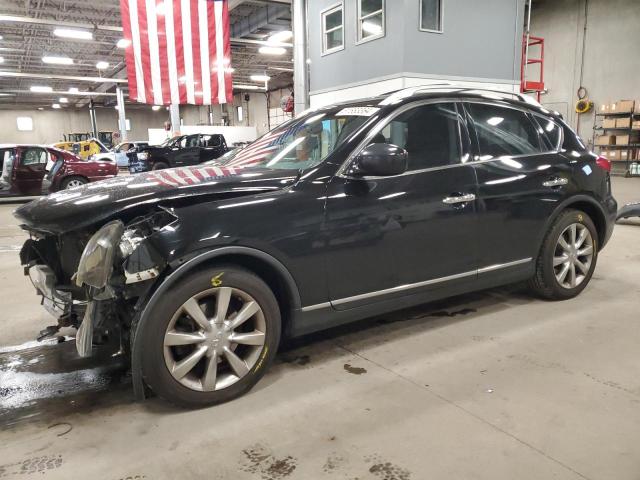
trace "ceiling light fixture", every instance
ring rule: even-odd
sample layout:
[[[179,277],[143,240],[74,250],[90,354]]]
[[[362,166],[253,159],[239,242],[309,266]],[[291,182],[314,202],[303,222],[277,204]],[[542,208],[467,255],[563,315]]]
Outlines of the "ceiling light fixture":
[[[273,34],[268,38],[268,42],[273,43],[282,43],[287,41],[293,38],[293,32],[289,30],[285,30],[283,31],[277,32]]]
[[[96,68],[99,70],[104,70],[108,68],[109,68],[109,63],[105,61],[100,61],[96,63]]]
[[[66,97],[61,97],[60,96],[59,101],[61,104],[66,103],[64,104],[68,103],[68,98]]]
[[[0,64],[4,63],[4,58],[2,57],[0,57]]]
[[[234,89],[245,90],[256,90],[264,88],[265,87],[260,87],[256,85],[248,85],[238,84],[234,84],[233,87]]]
[[[40,93],[50,93],[53,91],[52,87],[48,86],[31,86],[30,89],[31,92]]]
[[[68,92],[72,94],[76,94],[79,93],[79,89],[76,87],[70,87],[68,90]]]
[[[259,48],[259,53],[269,55],[283,55],[286,53],[286,49],[282,47],[263,46]]]
[[[56,103],[54,103],[53,105],[52,103],[52,108],[55,109],[59,109],[61,108],[60,104]]]
[[[64,38],[68,38],[84,40],[93,40],[93,33],[89,31],[63,28],[56,28],[53,33],[56,36]]]
[[[267,75],[251,75],[250,77],[251,81],[262,82],[267,82],[272,78]]]
[[[152,108],[153,111],[159,111],[161,108],[161,106],[159,105],[153,105]]]
[[[42,59],[43,62],[48,64],[71,65],[74,63],[73,59],[69,58],[70,57],[50,56],[43,56]]]
[[[123,38],[119,40],[118,39],[117,45],[116,43],[117,48],[121,48],[124,49],[126,48],[131,44],[131,40]]]

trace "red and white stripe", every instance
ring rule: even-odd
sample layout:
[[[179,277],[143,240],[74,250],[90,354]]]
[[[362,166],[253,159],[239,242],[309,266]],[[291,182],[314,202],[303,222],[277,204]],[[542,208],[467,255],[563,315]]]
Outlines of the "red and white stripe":
[[[173,103],[202,105],[226,103],[232,101],[231,51],[228,0],[120,0],[124,35],[129,44],[125,51],[130,98],[142,103],[164,105]]]

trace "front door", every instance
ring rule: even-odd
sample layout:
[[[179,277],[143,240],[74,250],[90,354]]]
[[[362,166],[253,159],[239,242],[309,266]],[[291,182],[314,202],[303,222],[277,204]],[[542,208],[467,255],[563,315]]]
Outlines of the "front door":
[[[459,282],[471,282],[475,280],[477,264],[476,239],[476,182],[474,168],[463,163],[468,157],[469,141],[454,103],[430,103],[405,108],[377,133],[373,132],[369,143],[391,143],[408,151],[409,167],[405,174],[390,177],[356,178],[333,177],[326,196],[328,257],[328,288],[334,309],[345,309],[371,302],[416,293],[426,289],[439,288]]]
[[[561,127],[549,119],[506,105],[469,102],[464,105],[469,115],[473,140],[474,165],[478,179],[479,220],[478,225],[479,259],[481,272],[485,269],[491,271],[531,267],[538,252],[538,248],[547,220],[559,203],[566,195],[566,184],[571,177],[569,161],[558,151],[562,138]]]
[[[172,151],[172,159],[171,166],[186,166],[195,165],[200,162],[200,155],[199,134],[188,135],[180,139],[177,146],[178,148]]]
[[[42,182],[46,172],[46,168],[48,161],[48,154],[45,149],[37,147],[27,147],[19,149],[19,160],[13,172],[13,192],[20,195],[40,195],[42,192]]]

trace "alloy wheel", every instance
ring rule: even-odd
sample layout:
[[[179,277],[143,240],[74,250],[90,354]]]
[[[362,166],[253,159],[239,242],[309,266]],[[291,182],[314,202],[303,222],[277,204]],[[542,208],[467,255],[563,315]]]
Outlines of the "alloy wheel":
[[[207,290],[191,297],[176,312],[169,323],[164,336],[164,357],[166,366],[174,379],[184,386],[193,390],[207,392],[224,389],[237,382],[247,375],[256,364],[264,347],[266,338],[266,320],[263,312],[256,300],[247,293],[239,289],[230,287],[221,287]]]
[[[563,288],[572,289],[578,286],[584,281],[588,274],[593,260],[594,252],[594,244],[592,236],[590,232],[586,226],[580,223],[573,223],[565,228],[559,237],[556,246],[553,261],[554,273],[557,281]]]
[[[67,184],[67,189],[68,189],[81,186],[85,184],[86,183],[80,180],[70,180]]]

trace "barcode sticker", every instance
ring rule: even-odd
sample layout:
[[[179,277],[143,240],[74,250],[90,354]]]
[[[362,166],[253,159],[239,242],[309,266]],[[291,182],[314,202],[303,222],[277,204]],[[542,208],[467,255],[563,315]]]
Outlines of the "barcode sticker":
[[[362,116],[369,117],[377,113],[380,109],[376,107],[349,107],[345,108],[337,113],[337,116]]]

